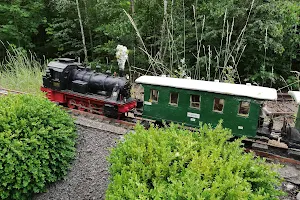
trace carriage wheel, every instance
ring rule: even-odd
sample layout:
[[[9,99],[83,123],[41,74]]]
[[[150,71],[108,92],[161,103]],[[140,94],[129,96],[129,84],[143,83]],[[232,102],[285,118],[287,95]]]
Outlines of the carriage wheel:
[[[78,102],[78,110],[83,111],[85,111],[87,106],[86,103],[81,101],[82,102]]]
[[[75,107],[76,101],[72,99],[68,101],[68,106],[70,109],[74,109]]]

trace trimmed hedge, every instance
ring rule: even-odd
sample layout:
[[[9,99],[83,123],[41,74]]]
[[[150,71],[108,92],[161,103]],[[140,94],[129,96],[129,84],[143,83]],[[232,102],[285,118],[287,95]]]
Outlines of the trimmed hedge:
[[[46,184],[56,181],[66,175],[68,170],[70,161],[74,158],[76,149],[75,148],[76,135],[75,126],[72,119],[65,111],[61,110],[58,106],[43,98],[29,95],[10,95],[0,98],[0,199],[29,199],[33,193],[37,193],[45,191]]]
[[[254,155],[250,153],[244,153],[240,139],[230,142],[227,141],[232,137],[231,131],[227,129],[223,129],[220,123],[215,129],[208,125],[204,125],[196,132],[191,132],[173,124],[169,127],[160,129],[152,127],[148,130],[144,130],[143,126],[137,125],[135,133],[131,133],[125,136],[124,142],[120,142],[112,151],[108,159],[111,165],[110,168],[111,180],[106,193],[106,199],[215,199],[251,199],[256,200],[265,199],[276,199],[284,193],[276,189],[281,183],[279,176],[273,169],[274,165],[267,164],[263,159],[254,159]]]

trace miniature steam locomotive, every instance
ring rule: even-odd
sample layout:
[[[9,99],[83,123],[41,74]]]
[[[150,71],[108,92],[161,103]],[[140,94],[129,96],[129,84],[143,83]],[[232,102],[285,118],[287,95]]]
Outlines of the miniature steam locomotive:
[[[76,62],[72,59],[63,58],[49,63],[47,68],[46,73],[43,77],[43,85],[40,89],[46,93],[49,100],[65,105],[72,109],[77,108],[83,111],[85,110],[110,117],[119,118],[132,109],[136,107],[136,101],[130,97],[130,85],[127,79],[122,76],[122,71],[120,72],[121,76],[119,77],[115,77],[109,74],[98,73],[88,68],[83,67],[81,64]]]

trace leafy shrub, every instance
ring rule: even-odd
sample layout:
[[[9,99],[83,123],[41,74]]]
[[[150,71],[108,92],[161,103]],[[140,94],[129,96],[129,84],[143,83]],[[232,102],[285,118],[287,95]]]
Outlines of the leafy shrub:
[[[66,175],[69,166],[69,162],[75,157],[75,140],[76,138],[75,127],[71,117],[64,111],[54,104],[43,98],[29,95],[9,95],[0,98],[0,199],[25,199],[29,198],[31,194],[41,192],[45,190],[45,185],[55,181]]]
[[[244,153],[240,139],[233,142],[226,142],[232,137],[231,131],[227,129],[223,129],[221,123],[214,129],[208,125],[204,125],[196,132],[192,132],[183,129],[175,125],[165,128],[160,129],[152,127],[148,130],[144,130],[139,124],[136,128],[136,132],[126,135],[124,142],[118,144],[116,148],[112,150],[109,160],[110,164],[111,181],[108,187],[106,194],[106,199],[240,199],[251,199],[255,200],[264,199],[275,199],[283,193],[275,188],[282,182],[278,174],[272,170],[273,166],[267,163],[262,159],[254,159],[254,155],[250,153]]]

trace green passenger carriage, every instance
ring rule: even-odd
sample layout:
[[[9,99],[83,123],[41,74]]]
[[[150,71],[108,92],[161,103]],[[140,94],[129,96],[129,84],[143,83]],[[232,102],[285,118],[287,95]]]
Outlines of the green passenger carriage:
[[[137,79],[136,83],[141,84],[144,88],[144,97],[143,118],[151,119],[158,122],[167,121],[172,121],[176,123],[183,123],[187,126],[194,127],[198,127],[200,122],[209,123],[215,127],[220,119],[223,119],[223,126],[232,129],[234,135],[240,136],[244,135],[250,137],[255,137],[259,124],[259,119],[262,112],[262,105],[265,100],[277,100],[277,93],[275,89],[249,85],[235,84],[196,80],[153,76],[142,76]]]

